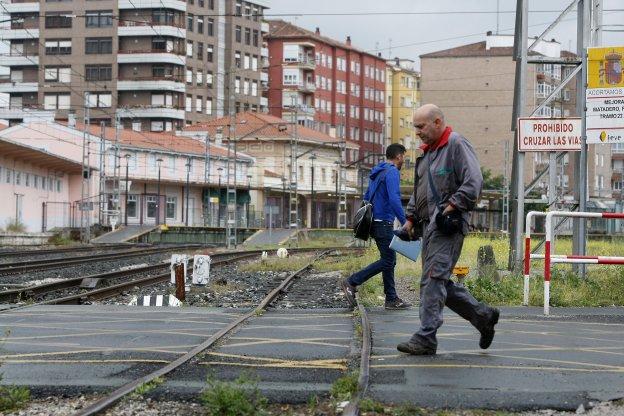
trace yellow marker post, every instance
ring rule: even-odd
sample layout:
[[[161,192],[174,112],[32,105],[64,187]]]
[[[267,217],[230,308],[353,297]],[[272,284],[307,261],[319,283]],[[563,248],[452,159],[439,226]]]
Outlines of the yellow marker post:
[[[457,277],[459,283],[463,283],[463,279],[468,275],[469,271],[469,267],[467,266],[455,266],[453,269],[452,273]]]

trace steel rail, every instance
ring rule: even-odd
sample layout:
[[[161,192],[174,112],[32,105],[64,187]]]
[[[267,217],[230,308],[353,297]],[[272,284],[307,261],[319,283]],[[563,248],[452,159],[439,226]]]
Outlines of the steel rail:
[[[48,259],[36,260],[7,264],[0,264],[0,275],[12,274],[36,270],[48,270],[77,264],[90,263],[103,260],[127,258],[145,255],[156,254],[175,250],[200,249],[205,247],[198,245],[183,245],[185,246],[167,247],[163,247],[146,249],[132,250],[126,253],[111,253],[55,259]]]
[[[352,395],[352,398],[345,408],[343,414],[345,416],[357,416],[360,414],[359,407],[361,401],[365,396],[369,387],[370,373],[370,359],[372,343],[372,333],[370,323],[366,309],[358,300],[358,309],[361,317],[362,333],[362,343],[360,365],[360,370],[358,380],[358,389],[356,393]]]
[[[249,312],[242,315],[232,321],[225,327],[220,330],[205,341],[174,361],[164,367],[142,377],[125,384],[118,388],[109,395],[101,399],[75,414],[74,416],[89,416],[94,415],[110,407],[126,395],[131,393],[138,387],[143,384],[148,383],[156,378],[161,377],[176,369],[216,343],[234,329],[248,319],[256,315],[266,308],[290,283],[296,277],[307,270],[319,259],[332,250],[326,250],[318,255],[310,262],[305,266],[289,275],[279,286],[274,289],[260,302],[258,306]]]
[[[100,250],[109,250],[133,248],[148,247],[152,245],[146,244],[132,244],[115,244],[109,245],[87,246],[66,247],[62,248],[48,249],[20,250],[21,251],[4,250],[0,250],[0,256],[14,257],[17,256],[40,255],[49,254],[60,254],[68,252],[76,252]]]

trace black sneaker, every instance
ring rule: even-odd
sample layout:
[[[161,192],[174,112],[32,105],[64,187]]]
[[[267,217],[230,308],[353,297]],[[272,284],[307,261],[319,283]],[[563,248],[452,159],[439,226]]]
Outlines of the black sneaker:
[[[498,322],[500,313],[498,309],[493,308],[491,317],[489,321],[484,328],[480,331],[481,335],[479,343],[480,348],[485,349],[489,348],[493,340],[495,333],[494,327]]]
[[[411,304],[406,302],[399,298],[393,299],[395,300],[385,302],[385,309],[390,310],[402,310],[411,308]]]
[[[354,308],[357,307],[357,303],[355,297],[356,287],[352,286],[348,281],[348,279],[343,279],[345,280],[342,280],[340,285],[350,306]]]
[[[436,355],[436,349],[429,347],[427,347],[419,343],[416,343],[409,341],[405,342],[402,342],[397,345],[397,350],[401,352],[413,355]]]

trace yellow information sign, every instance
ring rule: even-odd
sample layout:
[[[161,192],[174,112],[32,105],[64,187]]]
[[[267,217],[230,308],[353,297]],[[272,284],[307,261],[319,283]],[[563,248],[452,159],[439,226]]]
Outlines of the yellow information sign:
[[[624,87],[624,47],[601,47],[597,48],[588,48],[588,89],[599,88],[613,88]]]

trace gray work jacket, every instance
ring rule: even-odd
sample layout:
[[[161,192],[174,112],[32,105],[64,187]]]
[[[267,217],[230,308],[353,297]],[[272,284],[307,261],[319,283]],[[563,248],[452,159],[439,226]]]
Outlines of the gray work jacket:
[[[471,212],[475,207],[482,189],[483,179],[479,162],[473,147],[466,138],[455,132],[451,132],[447,142],[443,142],[436,148],[428,151],[416,161],[416,170],[420,163],[430,164],[429,168],[435,185],[441,199],[442,209],[450,203],[461,212],[464,220],[463,233],[467,235]],[[429,227],[435,227],[435,217],[439,209],[429,186],[427,186],[427,195],[429,218]],[[408,218],[418,219],[416,213],[416,185],[406,209],[406,214]],[[415,171],[415,179],[419,173]],[[423,180],[428,180],[428,176]]]

